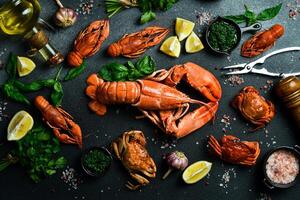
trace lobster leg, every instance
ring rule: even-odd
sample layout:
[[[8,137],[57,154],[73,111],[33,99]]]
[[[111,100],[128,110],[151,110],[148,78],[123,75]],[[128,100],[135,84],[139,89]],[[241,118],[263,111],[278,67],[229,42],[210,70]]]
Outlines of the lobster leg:
[[[59,141],[67,144],[76,144],[76,140],[75,139],[71,137],[66,134],[60,132],[60,129],[55,128],[54,130],[53,128],[53,132],[56,137],[57,137]]]
[[[209,139],[208,143],[210,147],[214,150],[214,153],[218,155],[220,157],[222,157],[222,151],[221,147],[219,143],[214,136],[211,135],[209,138]]]
[[[216,112],[218,108],[218,103],[213,103],[211,102],[206,105],[199,108],[187,114],[181,118],[178,124],[177,124],[176,120],[174,120],[173,116],[170,116],[166,122],[166,132],[178,138],[179,138],[183,137],[196,130],[202,127],[214,117]]]

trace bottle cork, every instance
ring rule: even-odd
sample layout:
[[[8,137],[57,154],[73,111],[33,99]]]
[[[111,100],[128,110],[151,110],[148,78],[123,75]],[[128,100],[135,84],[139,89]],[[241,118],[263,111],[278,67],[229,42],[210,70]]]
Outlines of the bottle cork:
[[[300,128],[300,79],[294,76],[290,76],[279,81],[279,82],[275,87],[275,93],[279,98],[286,109],[287,109],[288,113],[294,121],[296,125]]]

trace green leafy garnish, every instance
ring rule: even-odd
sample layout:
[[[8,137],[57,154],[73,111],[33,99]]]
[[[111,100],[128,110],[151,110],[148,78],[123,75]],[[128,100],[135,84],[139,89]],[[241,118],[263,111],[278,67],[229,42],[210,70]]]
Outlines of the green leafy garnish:
[[[78,76],[83,72],[87,65],[86,64],[84,60],[83,62],[79,67],[70,69],[67,74],[64,78],[64,81],[66,81],[74,79]]]
[[[63,157],[57,155],[60,151],[60,147],[58,139],[54,137],[51,131],[47,129],[42,126],[36,126],[27,133],[25,137],[20,140],[16,142],[16,148],[4,158],[0,162],[0,172],[6,168],[10,165],[19,162],[27,171],[31,179],[35,182],[39,182],[43,178],[55,174],[58,169],[65,167],[67,160]]]
[[[143,24],[153,20],[156,18],[154,11],[165,11],[171,8],[178,0],[105,0],[105,2],[106,10],[109,16],[108,15],[109,18],[113,16],[115,14],[125,9],[126,8],[138,7],[143,14],[140,18],[140,23]]]
[[[146,56],[137,61],[138,62],[134,65],[131,61],[128,62],[126,66],[122,64],[116,63],[111,63],[103,66],[99,72],[99,74],[104,80],[109,81],[124,81],[131,80],[131,81],[139,79],[150,74],[154,72],[156,67],[154,60],[149,56]]]
[[[247,26],[249,26],[259,21],[265,21],[273,19],[280,11],[282,6],[282,3],[270,8],[268,8],[264,10],[257,15],[252,11],[245,5],[245,13],[241,15],[224,16],[226,17],[224,18],[230,19],[236,22],[237,24],[246,23]]]
[[[16,79],[17,73],[17,56],[12,53],[10,53],[7,64],[6,63],[5,69],[7,73],[8,77],[7,81],[2,85],[2,90],[6,97],[7,97],[19,103],[30,105],[30,101],[28,99],[24,94],[24,93],[35,92],[39,91],[45,88],[48,88],[52,90],[51,95],[52,103],[57,106],[61,104],[63,96],[63,91],[62,86],[58,79],[59,79],[60,72],[62,68],[60,68],[57,74],[55,79],[36,80],[28,83],[25,83]]]

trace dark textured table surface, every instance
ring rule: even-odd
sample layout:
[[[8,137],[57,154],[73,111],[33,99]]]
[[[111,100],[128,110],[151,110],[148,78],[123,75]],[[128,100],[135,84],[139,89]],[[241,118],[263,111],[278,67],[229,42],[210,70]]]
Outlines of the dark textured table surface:
[[[180,0],[172,9],[167,12],[157,14],[157,20],[145,25],[138,25],[137,21],[141,13],[136,9],[126,10],[114,16],[110,21],[110,36],[104,43],[99,53],[87,60],[88,67],[80,77],[63,84],[65,94],[62,105],[76,120],[82,128],[84,137],[84,144],[86,148],[96,145],[108,146],[115,138],[126,130],[137,129],[143,130],[148,139],[148,148],[157,164],[158,170],[157,177],[147,186],[138,191],[128,191],[124,186],[129,177],[126,171],[118,161],[114,161],[110,170],[103,178],[94,179],[83,176],[83,181],[76,190],[70,187],[60,179],[61,170],[55,175],[37,184],[33,183],[22,168],[17,165],[10,168],[0,174],[0,199],[4,200],[9,199],[95,199],[249,199],[263,199],[269,197],[273,199],[300,199],[299,182],[293,187],[289,189],[276,191],[266,191],[261,183],[262,179],[262,163],[265,153],[276,146],[299,144],[297,136],[299,130],[294,129],[288,117],[282,111],[279,104],[270,91],[262,92],[265,97],[274,101],[277,109],[276,117],[266,128],[249,134],[251,127],[246,125],[245,121],[236,113],[229,104],[233,97],[246,85],[251,85],[260,88],[266,85],[266,80],[273,80],[275,84],[279,80],[251,74],[243,76],[245,83],[235,87],[225,84],[226,80],[216,68],[228,65],[250,61],[239,56],[239,46],[229,57],[212,55],[205,50],[195,54],[188,54],[184,53],[177,59],[168,57],[158,51],[159,45],[145,52],[154,58],[160,68],[167,68],[177,64],[192,61],[213,72],[222,84],[223,96],[214,124],[210,123],[185,138],[178,140],[176,147],[168,148],[163,148],[165,142],[170,142],[160,132],[156,133],[157,128],[146,119],[136,120],[135,116],[139,114],[135,109],[128,106],[111,106],[106,116],[100,118],[88,110],[87,105],[89,99],[84,95],[85,80],[88,75],[99,70],[103,64],[114,61],[127,62],[126,58],[118,58],[114,59],[106,56],[105,51],[110,43],[120,38],[123,34],[137,31],[149,25],[158,25],[173,28],[175,17],[181,17],[196,22],[196,11],[210,10],[214,15],[221,15],[238,14],[244,11],[244,4],[248,5],[257,12],[283,1],[283,6],[279,15],[274,19],[263,23],[263,27],[269,27],[275,23],[281,23],[287,29],[285,34],[270,51],[289,46],[300,46],[300,21],[289,19],[287,4],[290,0],[255,1],[217,0]],[[207,135],[212,134],[219,138],[223,133],[222,128],[242,139],[261,141],[261,155],[256,166],[250,168],[224,163],[208,154],[207,147]],[[161,180],[162,174],[166,169],[162,161],[162,155],[176,149],[185,151],[191,163],[200,160],[206,160],[214,163],[209,177],[193,185],[187,185],[183,183],[180,172],[175,172],[166,180]],[[80,15],[76,24],[71,28],[58,30],[54,33],[49,33],[52,43],[65,55],[70,49],[74,39],[78,32],[93,20],[106,18],[103,1],[95,0],[94,7],[90,15]],[[299,71],[299,53],[291,53],[274,57],[266,62],[265,66],[275,71]],[[10,50],[19,55],[24,55],[27,47],[17,39],[0,38],[1,61],[5,61]],[[79,160],[81,152],[76,146],[62,145],[62,152],[68,159],[68,165],[80,173]],[[58,68],[50,68],[36,60],[38,68],[23,80],[29,80],[54,76]],[[11,148],[12,144],[6,142],[6,130],[9,120],[7,119],[0,122],[0,155],[2,156]],[[43,18],[49,21],[57,8],[53,1],[40,0],[43,9],[41,14]],[[9,101],[5,113],[11,118],[15,112],[24,109],[32,113],[35,117],[39,116],[35,109],[16,104]],[[81,1],[77,0],[63,0],[64,5],[77,8]],[[226,128],[221,121],[223,114],[229,115],[231,119],[231,126]],[[6,79],[6,73],[1,69],[0,78],[1,85]],[[196,24],[196,28],[200,33],[205,27]],[[227,183],[222,177],[229,173],[230,179]],[[243,39],[249,38],[250,34],[244,34]],[[47,90],[40,93],[47,95]],[[38,94],[32,94],[31,99]],[[66,74],[66,67],[62,73]],[[1,0],[0,5],[5,1]]]

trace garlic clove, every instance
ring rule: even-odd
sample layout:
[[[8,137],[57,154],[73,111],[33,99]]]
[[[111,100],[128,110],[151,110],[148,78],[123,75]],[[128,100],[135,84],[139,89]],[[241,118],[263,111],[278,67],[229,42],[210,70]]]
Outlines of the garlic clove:
[[[68,27],[72,26],[76,21],[77,19],[77,15],[75,11],[72,9],[63,7],[58,9],[54,16],[54,21],[57,26],[65,28]]]

